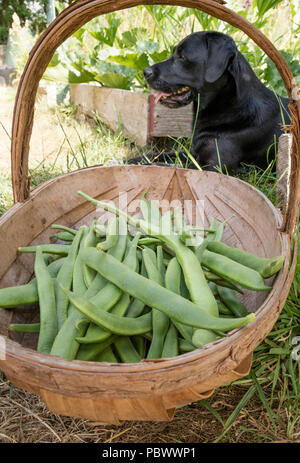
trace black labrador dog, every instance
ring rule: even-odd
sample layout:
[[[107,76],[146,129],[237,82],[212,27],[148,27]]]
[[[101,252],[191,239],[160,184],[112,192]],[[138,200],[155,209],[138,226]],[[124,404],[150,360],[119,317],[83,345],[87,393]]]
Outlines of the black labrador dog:
[[[241,163],[250,163],[265,168],[274,154],[274,135],[278,139],[282,132],[282,112],[287,125],[290,121],[288,114],[288,99],[279,97],[259,80],[245,58],[238,50],[232,38],[222,33],[211,31],[204,31],[191,34],[184,39],[175,47],[169,59],[144,69],[144,74],[149,86],[156,91],[156,103],[175,108],[193,102],[194,110],[195,128],[192,143],[191,153],[200,165],[208,170],[215,170],[215,166],[226,167],[229,172],[238,168]]]

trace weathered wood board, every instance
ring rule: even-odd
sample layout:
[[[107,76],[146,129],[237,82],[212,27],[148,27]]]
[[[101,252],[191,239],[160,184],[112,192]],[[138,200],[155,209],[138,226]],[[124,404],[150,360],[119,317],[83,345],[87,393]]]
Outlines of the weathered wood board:
[[[282,206],[287,204],[289,184],[290,164],[291,160],[291,156],[292,138],[290,134],[282,134],[279,139],[277,156],[276,177],[278,182],[276,190],[278,199],[278,203]]]
[[[171,109],[161,104],[155,104],[153,95],[150,95],[149,102],[149,136],[154,137],[164,137],[168,136],[179,137],[188,137],[192,135],[193,117],[193,105],[191,102],[189,105],[180,107],[175,109]]]
[[[192,131],[193,113],[192,104],[176,109],[171,109],[159,104],[154,104],[154,95],[112,88],[102,87],[86,84],[73,84],[70,88],[70,101],[79,106],[85,114],[92,115],[95,111],[101,116],[106,124],[114,131],[121,125],[125,136],[131,139],[141,146],[145,146],[152,137],[165,137],[169,136],[178,137],[187,137],[191,135]]]
[[[121,124],[125,136],[133,140],[139,145],[143,146],[147,144],[148,138],[148,95],[143,93],[132,92],[120,89],[104,87],[99,87],[94,85],[84,84],[73,84],[70,89],[70,101],[81,107],[84,112],[91,115],[93,112],[97,112],[108,126],[115,131]]]

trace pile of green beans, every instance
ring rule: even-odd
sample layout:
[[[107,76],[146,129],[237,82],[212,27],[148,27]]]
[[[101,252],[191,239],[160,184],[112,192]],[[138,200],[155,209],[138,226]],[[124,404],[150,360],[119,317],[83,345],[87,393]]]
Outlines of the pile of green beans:
[[[170,358],[192,351],[227,335],[229,331],[255,321],[255,315],[247,310],[239,296],[246,289],[256,291],[268,291],[272,288],[263,281],[276,274],[283,265],[283,257],[262,258],[225,244],[221,241],[228,219],[223,223],[212,217],[209,228],[200,228],[187,225],[179,210],[169,210],[163,214],[153,201],[148,201],[145,194],[141,197],[140,204],[141,217],[130,216],[110,203],[95,200],[82,192],[77,192],[84,198],[113,215],[106,224],[99,219],[77,229],[58,224],[50,226],[56,231],[51,236],[52,242],[38,245],[19,248],[19,252],[35,253],[34,277],[28,284],[0,289],[0,307],[8,309],[39,303],[40,317],[39,324],[9,324],[9,332],[35,333],[38,337],[37,351],[55,355],[70,361],[77,360],[116,363],[137,363],[144,359]]]

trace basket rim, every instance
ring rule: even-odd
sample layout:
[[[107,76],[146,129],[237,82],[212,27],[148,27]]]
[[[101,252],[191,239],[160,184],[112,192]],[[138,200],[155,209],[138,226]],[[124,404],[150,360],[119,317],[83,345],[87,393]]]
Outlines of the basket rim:
[[[248,183],[235,177],[226,176],[231,181],[244,184],[253,191],[255,195],[259,196],[272,211],[277,220],[279,237],[281,242],[282,252],[286,257],[283,267],[277,275],[271,290],[262,304],[256,311],[256,320],[249,324],[231,331],[225,337],[215,341],[202,348],[170,359],[144,360],[138,363],[130,364],[108,364],[104,362],[96,362],[75,360],[69,361],[53,355],[40,353],[32,349],[27,348],[5,336],[7,356],[23,358],[26,363],[38,364],[45,367],[70,371],[76,371],[84,373],[105,374],[109,373],[113,375],[125,373],[138,374],[153,371],[159,371],[166,369],[175,368],[183,364],[192,363],[212,354],[220,352],[225,348],[248,337],[267,317],[268,309],[274,303],[274,299],[280,301],[281,292],[287,280],[293,272],[296,264],[296,245],[294,251],[294,258],[291,267],[289,260],[290,241],[287,233],[280,231],[282,216],[280,212],[264,194]],[[32,190],[32,194],[25,202],[33,201],[40,191],[46,188],[58,179],[68,176],[76,175],[80,171],[91,169],[109,169],[113,168],[142,170],[147,169],[165,169],[165,167],[153,165],[147,166],[129,166],[123,165],[105,166],[99,165],[88,167],[59,176],[42,183]],[[24,204],[25,203],[15,203],[0,219],[0,226]],[[199,171],[199,175],[212,176],[225,176],[219,172]],[[192,169],[169,167],[175,170],[198,172]]]

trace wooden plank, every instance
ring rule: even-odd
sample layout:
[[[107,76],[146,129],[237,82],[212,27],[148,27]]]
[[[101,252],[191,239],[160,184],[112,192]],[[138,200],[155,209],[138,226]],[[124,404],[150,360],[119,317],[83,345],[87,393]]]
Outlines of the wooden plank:
[[[75,85],[71,85],[70,96],[70,101],[81,106],[84,112],[91,115],[95,111],[101,116],[106,124],[114,131],[121,125],[125,136],[131,139],[141,146],[146,146],[148,138],[148,95],[143,93],[133,92],[114,88],[102,87],[86,84]]]
[[[283,207],[287,204],[289,184],[290,169],[291,159],[292,136],[287,133],[280,136],[278,144],[277,163],[276,172],[276,176],[278,183],[276,189],[278,200],[278,204]]]
[[[193,104],[171,109],[161,104],[155,104],[153,94],[151,94],[149,108],[149,132],[150,136],[155,137],[173,136],[174,137],[188,137],[192,135],[193,119]]]
[[[94,110],[94,86],[86,84],[71,84],[70,87],[70,102],[81,106],[86,113],[91,114]]]
[[[124,135],[132,139],[140,146],[146,146],[149,137],[163,137],[167,136],[180,137],[188,137],[192,134],[193,116],[193,110],[192,103],[186,106],[174,109],[168,108],[160,104],[155,104],[153,94],[147,94],[112,88],[102,87],[86,84],[72,84],[70,91],[70,101],[80,106],[85,114],[92,116],[95,111],[102,117],[105,122],[112,130],[116,130],[121,123]]]

